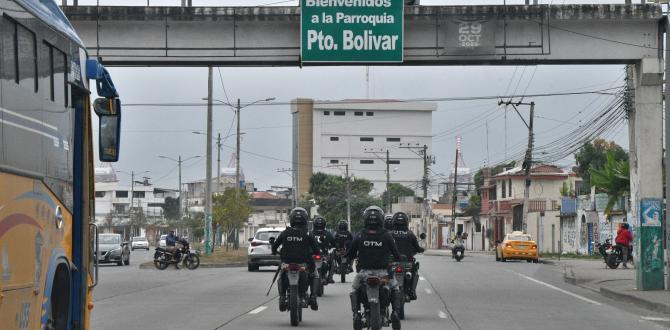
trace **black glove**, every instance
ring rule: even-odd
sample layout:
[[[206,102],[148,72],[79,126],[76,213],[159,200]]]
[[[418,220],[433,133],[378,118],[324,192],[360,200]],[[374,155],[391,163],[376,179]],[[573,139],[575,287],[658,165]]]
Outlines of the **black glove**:
[[[273,254],[271,255],[277,255],[277,250],[275,250],[273,249],[271,253]]]

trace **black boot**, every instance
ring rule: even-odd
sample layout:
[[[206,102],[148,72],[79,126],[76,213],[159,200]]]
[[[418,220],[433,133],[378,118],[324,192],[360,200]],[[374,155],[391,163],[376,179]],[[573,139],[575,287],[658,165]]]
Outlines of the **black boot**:
[[[399,330],[401,329],[400,320],[400,315],[399,317],[401,302],[401,296],[399,292],[395,292],[394,294],[393,292],[392,303],[392,311],[390,319],[391,319],[392,327],[393,330]]]
[[[287,297],[284,295],[280,295],[279,298],[279,308],[280,312],[283,312],[287,310],[287,304],[288,306]]]
[[[319,310],[318,309],[318,304],[316,295],[311,295],[309,301],[310,308],[315,311]]]

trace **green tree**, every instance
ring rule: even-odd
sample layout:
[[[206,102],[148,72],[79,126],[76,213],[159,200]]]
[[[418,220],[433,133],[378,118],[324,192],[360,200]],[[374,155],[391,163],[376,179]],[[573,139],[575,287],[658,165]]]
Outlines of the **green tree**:
[[[220,227],[224,233],[228,233],[234,230],[238,230],[247,222],[252,210],[250,203],[250,196],[245,190],[236,188],[227,188],[222,194],[218,194],[213,197],[213,215],[212,220],[213,224],[213,228]],[[228,249],[228,240],[226,246]]]
[[[472,195],[471,197],[470,195],[469,203],[467,209],[464,210],[464,215],[469,216],[471,216],[478,219],[481,212],[481,197],[478,195]]]
[[[179,214],[179,202],[180,202],[179,198],[166,197],[163,206],[162,204],[163,214],[166,219],[174,220],[178,220]]]
[[[327,219],[328,226],[332,228],[341,220],[346,219],[347,215],[347,206],[346,179],[339,176],[326,174],[320,172],[314,174],[310,179],[310,192],[311,197],[319,207],[318,211],[320,215]],[[352,230],[356,230],[362,228],[362,213],[365,208],[371,205],[380,205],[381,201],[375,198],[370,195],[372,185],[369,180],[358,178],[353,178],[350,183],[351,199],[351,212]]]
[[[586,144],[575,154],[575,158],[577,165],[574,171],[582,178],[584,187],[592,187],[590,169],[599,169],[603,167],[607,161],[607,155],[610,151],[614,160],[619,161],[628,160],[628,154],[623,148],[612,141],[608,141],[604,139],[596,139],[591,142]]]
[[[411,189],[406,187],[401,184],[397,183],[390,183],[389,188],[391,199],[392,204],[397,198],[407,196],[415,196],[415,192]],[[385,191],[381,196],[381,203],[382,203],[381,207],[385,210],[389,209],[387,205],[388,201],[389,192]]]
[[[604,212],[609,214],[615,203],[619,200],[626,194],[630,192],[630,168],[628,160],[617,160],[615,152],[610,150],[606,155],[606,160],[601,168],[590,168],[589,173],[591,179],[591,183],[597,190],[608,194],[608,202]]]
[[[574,189],[573,188],[571,183],[569,186],[567,182],[563,182],[561,189],[560,187],[560,192],[561,196],[566,197],[574,197],[575,193]]]

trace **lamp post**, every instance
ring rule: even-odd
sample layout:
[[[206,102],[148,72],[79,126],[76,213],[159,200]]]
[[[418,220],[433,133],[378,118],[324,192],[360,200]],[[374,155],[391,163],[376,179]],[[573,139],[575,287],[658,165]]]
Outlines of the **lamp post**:
[[[198,158],[201,156],[193,156],[182,160],[182,156],[180,155],[179,154],[178,159],[176,159],[166,156],[160,155],[162,156],[157,156],[162,159],[166,159],[172,161],[177,162],[178,166],[179,178],[179,201],[178,216],[178,220],[181,221],[182,219],[182,205],[183,201],[182,196],[182,163],[192,159]]]
[[[137,175],[145,174],[150,172],[149,170],[136,173],[135,171],[128,172],[124,171],[117,170],[116,172],[126,174],[131,176],[131,186],[130,199],[129,218],[131,218],[133,213],[134,201],[134,184],[135,182],[134,177]]]

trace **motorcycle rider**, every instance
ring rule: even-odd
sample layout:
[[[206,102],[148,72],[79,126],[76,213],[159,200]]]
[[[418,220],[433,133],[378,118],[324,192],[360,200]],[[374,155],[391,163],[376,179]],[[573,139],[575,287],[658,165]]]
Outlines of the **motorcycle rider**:
[[[414,233],[408,228],[409,218],[407,214],[403,212],[396,212],[393,216],[393,230],[392,234],[394,238],[400,254],[412,258],[418,253],[423,253],[424,249],[418,244],[418,240]],[[417,273],[419,265],[416,261],[412,271],[412,285],[410,289],[409,296],[411,300],[417,300],[416,289],[419,277]]]
[[[629,251],[630,242],[633,240],[633,237],[629,230],[629,224],[624,222],[625,223],[621,223],[620,227],[617,232],[617,235],[615,241],[616,245],[621,249],[622,253],[622,268],[628,268],[627,266]]]
[[[358,264],[360,270],[355,277],[350,294],[351,305],[355,322],[360,321],[359,304],[357,292],[362,283],[369,276],[376,276],[383,277],[388,276],[389,256],[392,255],[395,260],[400,260],[400,254],[391,233],[387,231],[383,228],[384,218],[384,214],[382,209],[376,206],[370,206],[364,210],[363,216],[365,228],[356,237],[353,241],[348,252],[348,256],[350,260],[358,258]],[[389,284],[391,291],[391,300],[393,311],[391,315],[391,321],[394,323],[399,323],[398,310],[400,306],[400,297],[398,287],[394,277],[390,277]]]
[[[301,299],[305,299],[308,287],[312,284],[313,273],[315,270],[315,265],[313,259],[313,255],[319,255],[320,251],[318,246],[312,235],[308,235],[307,226],[308,214],[304,208],[296,207],[289,213],[290,226],[277,237],[272,244],[272,254],[276,255],[280,246],[282,247],[280,257],[282,263],[304,263],[308,264],[309,275],[307,283],[301,283],[300,291],[301,295]],[[288,302],[286,294],[287,286],[284,282],[284,278],[280,278],[278,283],[279,295],[279,307],[280,311],[285,311],[288,306]],[[318,310],[318,306],[315,293],[313,288],[310,289],[309,304],[312,310]]]
[[[178,261],[177,257],[178,250],[177,252],[176,244],[179,240],[180,239],[177,235],[176,237],[174,230],[170,230],[167,236],[166,237],[166,251],[172,254],[172,256],[173,260]],[[175,268],[179,270],[179,267],[178,262],[175,262]]]
[[[318,215],[314,217],[312,235],[315,239],[321,250],[321,255],[324,256],[330,255],[329,254],[330,249],[336,247],[335,242],[333,236],[330,232],[326,230],[326,219]],[[327,267],[327,283],[334,283],[332,271],[332,258],[329,258],[327,263],[323,264]]]
[[[336,249],[341,249],[347,252],[350,248],[350,245],[353,240],[353,236],[348,229],[348,225],[346,221],[341,220],[338,225],[338,230],[334,236],[335,244]],[[346,266],[350,269],[352,268],[349,262]]]
[[[388,214],[384,216],[384,229],[386,229],[388,231],[393,231],[393,216],[392,214]]]

